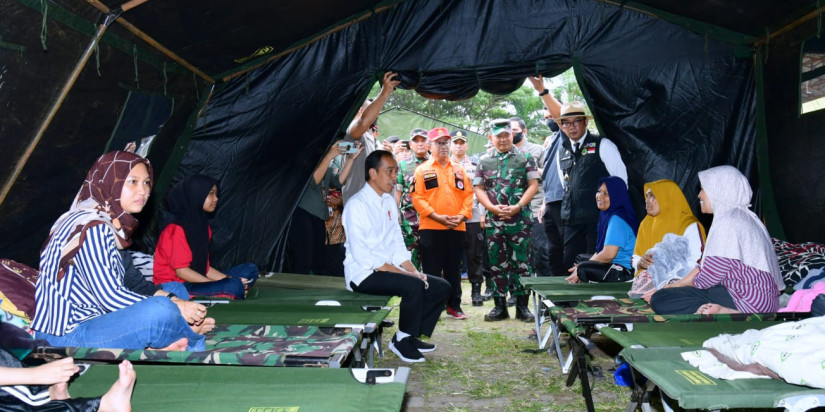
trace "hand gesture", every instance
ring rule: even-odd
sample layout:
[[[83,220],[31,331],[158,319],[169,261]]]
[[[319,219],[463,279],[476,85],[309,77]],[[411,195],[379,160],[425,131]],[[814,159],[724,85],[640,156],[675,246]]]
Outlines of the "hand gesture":
[[[398,72],[387,71],[389,72],[384,73],[382,81],[382,92],[385,90],[391,91],[402,82],[398,79]]]
[[[580,279],[577,274],[577,266],[575,265],[567,271],[572,274],[565,278],[567,282],[571,284],[576,283],[582,283]]]
[[[35,384],[46,385],[50,385],[67,382],[79,371],[79,367],[74,364],[73,358],[69,357],[47,363],[34,368],[35,373],[33,376],[36,382]]]
[[[536,76],[528,76],[527,79],[531,82],[533,86],[536,91],[541,92],[546,88],[544,84],[543,78],[540,74]]]
[[[653,255],[652,253],[646,253],[646,254],[642,256],[638,266],[642,269],[646,269],[650,267],[654,262]]]
[[[205,306],[196,302],[176,299],[175,302],[179,309],[181,314],[190,325],[202,322],[206,316],[207,310]]]
[[[356,148],[356,152],[347,154],[347,159],[351,159],[355,158],[360,155],[364,148],[360,141],[359,142],[355,142]]]

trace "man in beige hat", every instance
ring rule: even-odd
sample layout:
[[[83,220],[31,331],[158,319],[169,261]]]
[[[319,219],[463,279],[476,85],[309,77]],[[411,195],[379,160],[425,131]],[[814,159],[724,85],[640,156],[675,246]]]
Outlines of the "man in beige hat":
[[[560,106],[545,92],[540,96],[561,130],[567,138],[562,141],[558,151],[558,166],[564,180],[564,191],[561,207],[561,216],[564,226],[563,244],[564,242],[563,262],[565,268],[572,268],[578,254],[592,255],[595,251],[599,212],[593,199],[600,178],[610,176],[621,177],[627,184],[627,170],[616,145],[611,141],[588,131],[588,121],[593,116],[587,115],[583,102],[573,101]],[[554,113],[557,107],[559,112]]]

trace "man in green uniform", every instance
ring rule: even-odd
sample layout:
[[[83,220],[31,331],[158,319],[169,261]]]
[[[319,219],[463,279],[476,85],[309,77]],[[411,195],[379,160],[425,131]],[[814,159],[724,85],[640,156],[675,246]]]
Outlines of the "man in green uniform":
[[[535,160],[529,153],[521,151],[513,145],[510,120],[506,119],[492,121],[490,138],[494,148],[481,156],[473,183],[478,201],[487,209],[486,228],[488,257],[490,268],[490,277],[495,287],[493,295],[495,306],[493,310],[485,316],[485,321],[497,321],[509,318],[506,300],[507,291],[517,298],[516,307],[516,318],[530,323],[535,319],[527,307],[529,298],[520,282],[521,277],[529,277],[531,272],[529,264],[531,229],[531,218],[530,203],[538,188],[540,177]]]
[[[419,254],[419,238],[418,234],[419,222],[419,216],[412,203],[411,193],[415,186],[414,176],[416,167],[429,159],[427,137],[428,131],[422,128],[416,128],[411,131],[409,145],[412,152],[411,159],[400,161],[396,189],[396,200],[399,206],[402,233],[405,244],[412,256],[411,261],[417,269],[421,271],[421,264]]]

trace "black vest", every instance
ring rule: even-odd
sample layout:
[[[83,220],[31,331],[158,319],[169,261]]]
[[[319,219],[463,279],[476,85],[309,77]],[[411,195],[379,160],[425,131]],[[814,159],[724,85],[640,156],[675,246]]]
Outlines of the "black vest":
[[[566,185],[561,208],[561,217],[565,224],[583,224],[588,223],[597,224],[599,217],[599,211],[596,206],[595,195],[598,189],[598,182],[601,178],[610,176],[600,157],[600,149],[601,137],[588,132],[586,136],[579,141],[580,145],[579,151],[574,154],[570,139],[563,139],[559,160],[561,169],[566,181]]]

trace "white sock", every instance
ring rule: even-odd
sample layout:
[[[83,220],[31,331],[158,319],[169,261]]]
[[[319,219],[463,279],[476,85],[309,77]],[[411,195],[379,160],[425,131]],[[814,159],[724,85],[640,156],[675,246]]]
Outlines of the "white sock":
[[[411,336],[412,335],[403,332],[399,330],[400,331],[397,331],[395,335],[396,339],[396,341],[400,341],[407,337]]]

